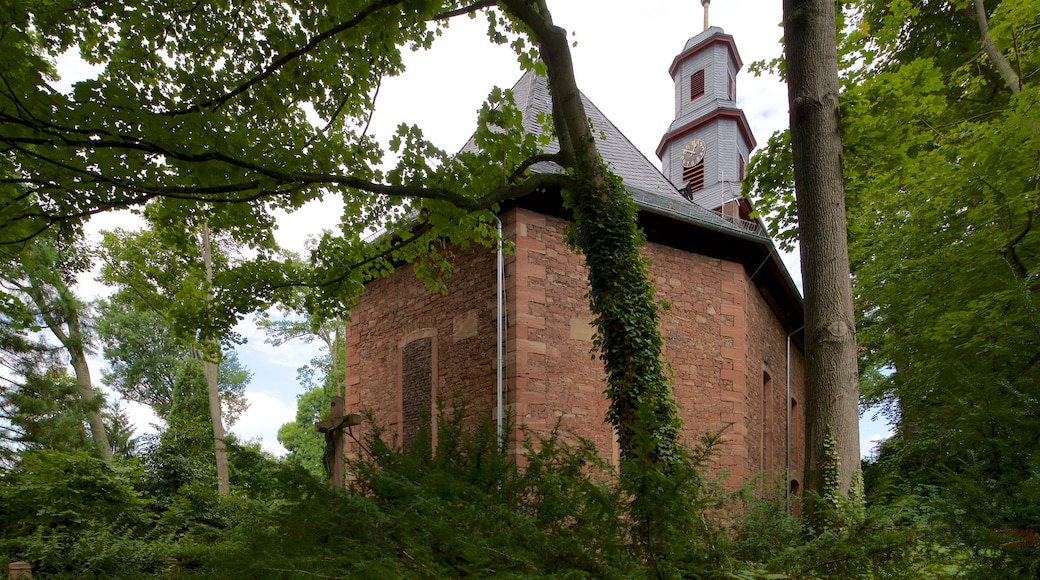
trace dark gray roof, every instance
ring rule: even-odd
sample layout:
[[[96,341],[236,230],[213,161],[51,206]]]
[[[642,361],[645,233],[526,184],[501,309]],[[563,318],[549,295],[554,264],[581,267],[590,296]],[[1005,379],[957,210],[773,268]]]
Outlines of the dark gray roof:
[[[600,153],[611,170],[622,179],[625,186],[640,209],[676,218],[686,222],[721,230],[740,236],[748,236],[758,239],[764,238],[760,228],[754,228],[755,224],[732,222],[717,213],[686,200],[653,163],[648,160],[583,93],[581,97],[595,135],[603,137],[597,143]],[[537,120],[541,113],[551,114],[551,101],[546,78],[529,71],[524,74],[512,89],[515,104],[522,114],[525,131],[540,135],[542,129]],[[562,168],[551,163],[539,163],[532,168],[538,172],[561,172]],[[559,150],[558,142],[554,139],[544,149],[548,154]],[[471,137],[462,150],[475,150],[475,145]]]

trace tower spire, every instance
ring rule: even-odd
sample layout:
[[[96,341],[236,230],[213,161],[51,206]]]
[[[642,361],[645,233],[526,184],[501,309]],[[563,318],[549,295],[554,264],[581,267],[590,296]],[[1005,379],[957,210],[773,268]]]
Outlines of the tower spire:
[[[700,0],[703,8],[703,22],[704,30],[707,30],[709,27],[709,10],[710,0]]]

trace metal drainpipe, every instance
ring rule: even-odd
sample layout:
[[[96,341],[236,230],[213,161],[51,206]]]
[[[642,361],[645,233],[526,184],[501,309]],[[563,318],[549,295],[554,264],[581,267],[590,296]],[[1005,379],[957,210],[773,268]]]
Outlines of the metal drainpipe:
[[[785,495],[786,511],[790,513],[790,490],[791,468],[791,416],[792,412],[791,397],[791,337],[804,329],[804,325],[787,335],[786,370],[786,404],[787,408],[786,419],[786,461],[787,481],[785,485]]]
[[[504,265],[502,236],[503,232],[502,223],[499,217],[493,214],[497,227],[498,238],[497,249],[497,362],[497,425],[498,449],[500,454],[504,452],[503,429],[503,367],[504,363],[503,348],[504,329],[503,324]]]

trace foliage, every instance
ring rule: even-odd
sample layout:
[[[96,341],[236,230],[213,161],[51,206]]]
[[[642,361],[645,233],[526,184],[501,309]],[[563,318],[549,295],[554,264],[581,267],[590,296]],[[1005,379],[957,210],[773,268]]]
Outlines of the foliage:
[[[75,378],[69,375],[64,360],[58,353],[41,345],[26,344],[6,364],[13,376],[2,379],[3,385],[0,389],[0,403],[3,438],[2,449],[9,452],[35,448],[55,449],[70,452],[80,451],[90,453],[94,448],[89,435],[84,429],[88,416],[96,410],[96,401],[86,402],[80,397]],[[6,454],[5,462],[13,460],[13,454]]]
[[[128,297],[129,289],[123,289],[97,304],[96,331],[108,369],[101,374],[103,382],[127,399],[149,405],[160,419],[169,416],[173,403],[174,383],[185,365],[190,365],[193,356],[191,346],[175,340],[169,322],[161,313],[145,308]],[[240,362],[234,350],[226,348],[222,353],[218,375],[218,382],[225,422],[232,424],[245,408],[244,392],[251,379],[251,374]]]
[[[1040,24],[1034,2],[878,2],[867,0],[849,3],[841,39],[843,70],[842,111],[851,262],[859,319],[864,402],[884,405],[897,428],[896,440],[883,448],[874,476],[885,485],[888,502],[904,497],[920,503],[949,550],[972,555],[973,575],[1034,576],[1037,546],[1016,545],[1015,534],[1030,535],[1040,528],[1035,511],[1040,439],[1036,346],[1040,333],[1037,323],[1036,281],[1040,270],[1040,238],[1033,226],[1038,206],[1040,133],[1036,127],[1040,64]],[[784,136],[773,136],[768,150],[754,158],[751,174],[768,208],[778,207],[776,226],[790,227],[788,154]],[[1006,60],[1017,81],[1000,72]]]
[[[277,435],[278,440],[287,450],[287,459],[299,464],[317,476],[324,476],[325,472],[322,460],[325,449],[324,436],[315,429],[315,424],[329,418],[332,393],[336,392],[325,383],[311,386],[298,396],[295,421],[283,424],[279,429]]]
[[[130,422],[130,417],[125,408],[118,403],[107,407],[103,412],[109,440],[112,447],[113,456],[122,459],[129,459],[135,455],[139,438],[134,436],[135,425]]]
[[[80,454],[35,449],[22,455],[18,465],[0,474],[0,563],[30,561],[36,575],[46,578],[162,578],[166,558],[176,558],[185,577],[234,578],[364,577],[369,578],[489,576],[524,578],[950,578],[976,571],[966,553],[942,549],[943,529],[929,524],[930,503],[901,500],[890,505],[875,505],[819,535],[809,535],[801,519],[785,511],[782,493],[750,487],[733,497],[719,491],[701,465],[677,491],[686,500],[657,507],[683,508],[667,521],[690,522],[685,534],[662,534],[658,560],[648,559],[629,514],[634,500],[617,474],[598,458],[592,444],[558,434],[526,441],[526,467],[499,454],[496,425],[473,420],[460,405],[452,415],[439,415],[435,448],[427,432],[408,450],[399,450],[376,428],[362,438],[364,452],[349,464],[354,478],[348,491],[336,490],[292,462],[279,462],[252,446],[229,445],[233,494],[222,498],[211,485],[213,467],[202,461],[209,473],[191,472],[176,441],[145,445],[141,461],[103,461]],[[707,461],[714,436],[688,455]]]
[[[723,577],[725,570],[743,569],[738,563],[711,552],[719,542],[718,529],[704,525],[697,536],[661,549],[674,555],[667,568],[633,556],[638,544],[633,528],[625,523],[631,499],[588,441],[567,445],[560,433],[526,443],[526,466],[522,468],[499,453],[496,425],[468,417],[462,404],[438,418],[435,448],[427,431],[408,450],[397,450],[380,429],[370,430],[360,442],[364,453],[350,462],[351,488],[345,492],[332,491],[317,479],[293,480],[299,491],[264,515],[263,523],[239,527],[241,545],[237,554],[203,564],[206,573],[227,578],[247,577],[356,576],[376,578],[486,576],[544,578]],[[682,488],[685,498],[695,500],[678,519],[688,516],[704,523],[702,488],[692,482]]]
[[[143,499],[132,485],[137,473],[132,465],[114,466],[83,453],[73,454],[43,450],[31,450],[22,454],[18,465],[0,475],[0,563],[21,560],[32,562],[34,574],[41,577],[94,578],[130,575],[137,577],[151,559],[157,562],[159,543],[134,538],[134,533],[144,533],[150,524]]]
[[[964,571],[957,561],[935,541],[935,532],[912,501],[892,506],[874,506],[864,509],[862,503],[841,498],[838,505],[816,499],[822,512],[834,509],[840,513],[822,513],[823,519],[830,522],[843,521],[842,525],[834,525],[811,533],[804,518],[785,510],[783,503],[763,498],[761,489],[750,488],[744,491],[742,509],[728,521],[733,533],[728,538],[732,556],[751,563],[751,568],[761,575],[771,574],[779,578],[868,578],[872,579],[953,578]]]

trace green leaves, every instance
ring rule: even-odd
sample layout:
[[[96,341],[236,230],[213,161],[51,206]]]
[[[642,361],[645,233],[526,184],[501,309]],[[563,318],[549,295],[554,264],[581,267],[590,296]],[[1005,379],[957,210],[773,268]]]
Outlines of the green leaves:
[[[842,111],[845,151],[844,168],[853,282],[859,313],[859,339],[869,401],[887,401],[901,438],[885,449],[907,492],[915,486],[929,486],[944,523],[960,530],[955,541],[975,550],[993,543],[985,534],[965,531],[1036,527],[1036,515],[1019,510],[1037,475],[1018,466],[1035,464],[1037,420],[1028,410],[1038,406],[1036,346],[1040,340],[1035,292],[1040,266],[1040,241],[1034,223],[1037,211],[1040,134],[1035,121],[1040,94],[1030,81],[1016,95],[983,50],[973,3],[856,2],[855,32],[846,37]],[[988,25],[996,47],[1015,63],[1021,79],[1033,79],[1039,70],[1035,2],[1006,1],[989,4]],[[752,163],[754,184],[781,227],[791,227],[784,139],[776,135]],[[999,566],[996,560],[976,562],[981,566]]]

